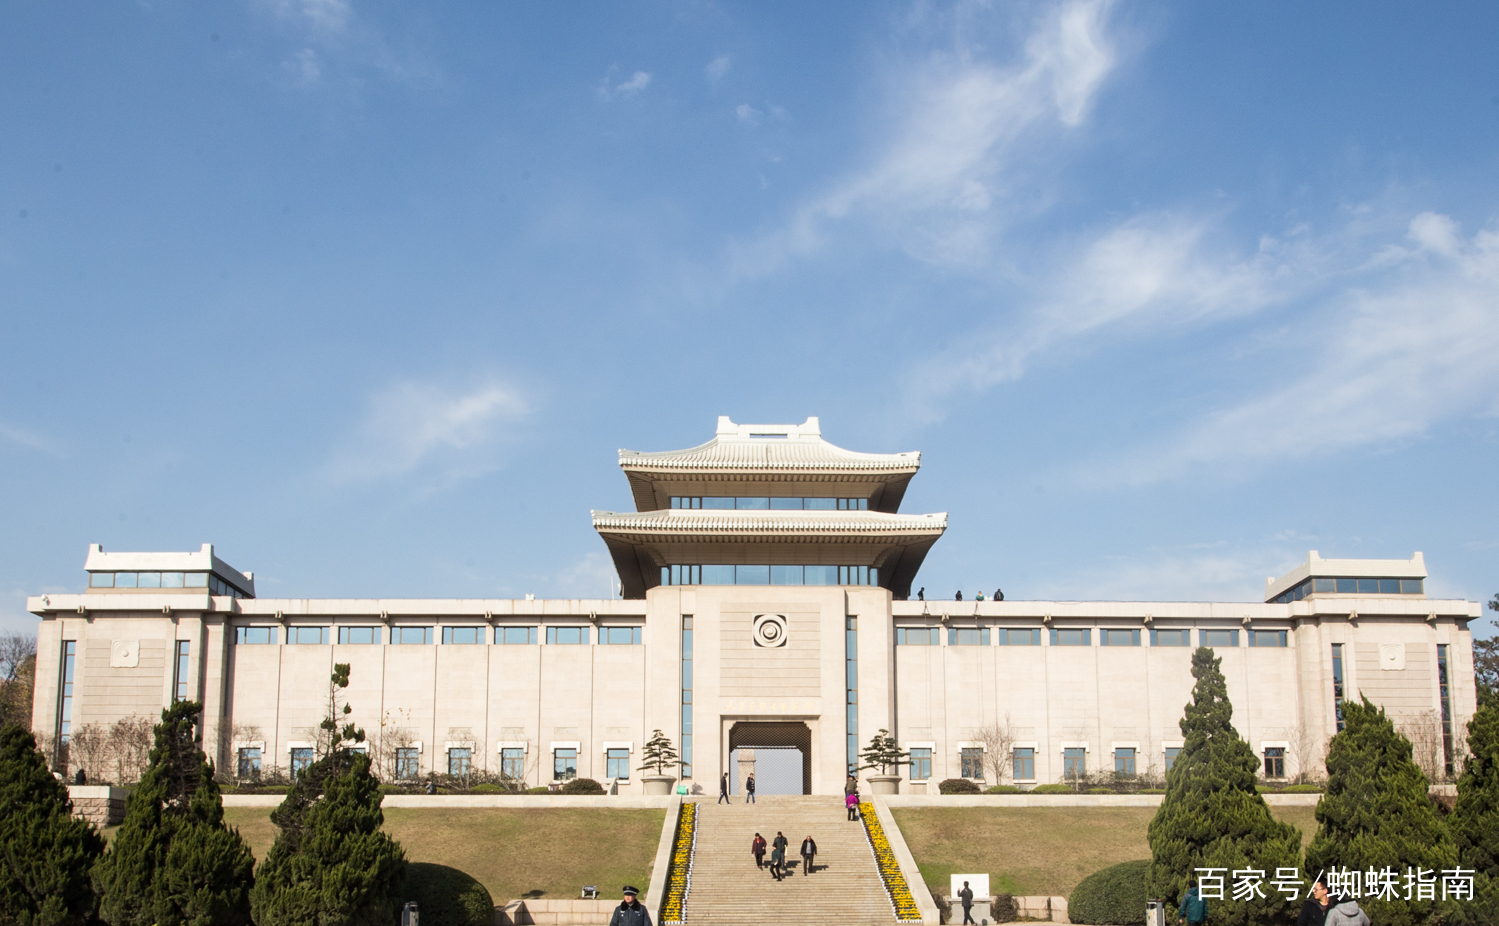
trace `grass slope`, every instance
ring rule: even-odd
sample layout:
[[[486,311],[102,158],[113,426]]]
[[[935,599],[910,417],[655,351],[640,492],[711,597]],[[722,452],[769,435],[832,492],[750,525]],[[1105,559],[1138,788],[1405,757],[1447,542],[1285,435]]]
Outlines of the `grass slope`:
[[[604,898],[618,898],[621,885],[634,884],[643,888],[648,884],[665,812],[657,809],[540,808],[536,809],[482,808],[449,809],[385,808],[385,830],[402,844],[409,860],[445,864],[468,873],[485,886],[497,904],[523,897],[574,898],[585,884],[598,885]],[[270,808],[225,808],[226,823],[237,828],[258,859],[263,859],[277,833],[269,818]]]
[[[1147,830],[1156,808],[908,808],[891,810],[931,892],[947,895],[952,874],[989,873],[992,891],[1023,895],[1066,895],[1085,877],[1105,867],[1128,860],[1150,858]],[[1273,815],[1302,829],[1304,849],[1317,830],[1313,807],[1271,807]]]

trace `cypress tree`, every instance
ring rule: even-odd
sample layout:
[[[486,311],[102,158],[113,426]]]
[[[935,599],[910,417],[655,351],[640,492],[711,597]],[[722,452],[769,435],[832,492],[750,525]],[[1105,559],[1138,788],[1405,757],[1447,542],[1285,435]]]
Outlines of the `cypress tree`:
[[[21,926],[80,926],[91,923],[98,903],[88,874],[104,850],[104,841],[92,823],[72,816],[72,806],[65,786],[54,778],[31,733],[16,724],[0,728],[0,921]]]
[[[244,926],[249,923],[248,898],[253,879],[253,856],[236,831],[224,826],[221,795],[210,764],[196,742],[196,727],[202,705],[184,700],[164,710],[155,731],[148,769],[129,799],[125,819],[108,852],[96,867],[95,882],[101,895],[100,917],[112,926]]]
[[[1263,898],[1256,896],[1246,902],[1232,901],[1232,871],[1248,869],[1264,871],[1266,882],[1274,878],[1276,868],[1296,868],[1300,855],[1301,834],[1295,826],[1275,820],[1255,785],[1259,763],[1251,747],[1235,731],[1220,659],[1204,646],[1193,654],[1192,673],[1196,682],[1180,726],[1186,740],[1167,777],[1167,793],[1147,832],[1153,857],[1147,882],[1148,896],[1179,901],[1197,877],[1196,868],[1224,868],[1225,901],[1209,901],[1209,923],[1262,921],[1285,913],[1289,901],[1265,884]]]
[[[1407,869],[1434,871],[1439,881],[1441,870],[1456,868],[1457,849],[1446,826],[1438,817],[1430,799],[1427,778],[1412,758],[1411,742],[1398,733],[1384,711],[1364,698],[1358,703],[1345,703],[1345,728],[1332,739],[1327,764],[1329,775],[1326,789],[1316,808],[1319,831],[1307,850],[1306,867],[1310,874],[1335,868],[1361,870],[1395,868],[1401,886],[1396,900],[1371,898],[1366,890],[1359,903],[1380,926],[1411,926],[1453,913],[1453,906],[1442,902],[1439,890],[1435,901],[1404,900]]]
[[[1468,725],[1468,755],[1457,785],[1458,795],[1455,807],[1448,821],[1458,850],[1461,867],[1475,871],[1475,901],[1459,905],[1458,918],[1465,922],[1492,924],[1499,923],[1499,703],[1490,702],[1477,711]]]

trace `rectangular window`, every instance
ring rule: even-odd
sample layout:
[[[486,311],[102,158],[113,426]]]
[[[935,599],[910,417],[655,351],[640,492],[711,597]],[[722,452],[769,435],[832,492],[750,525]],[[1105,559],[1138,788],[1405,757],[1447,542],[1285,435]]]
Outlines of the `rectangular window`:
[[[1250,629],[1248,633],[1248,646],[1253,647],[1288,647],[1288,630],[1258,630]]]
[[[735,570],[735,585],[770,585],[770,567],[766,565],[736,565]]]
[[[161,575],[161,588],[184,588],[184,574],[181,572],[163,572]]]
[[[1379,579],[1379,590],[1380,594],[1400,594],[1401,590],[1401,584],[1399,579]]]
[[[838,584],[838,566],[808,565],[803,567],[803,584],[810,586],[830,586]]]
[[[455,644],[483,644],[487,635],[484,632],[485,628],[478,626],[453,626],[442,628],[442,641],[444,645]]]
[[[1078,779],[1086,777],[1086,748],[1069,747],[1063,749],[1063,769],[1065,778]]]
[[[577,778],[577,749],[572,748],[554,749],[554,780],[565,780]]]
[[[262,750],[256,746],[237,749],[237,777],[241,779],[259,779],[262,766]]]
[[[138,575],[138,588],[161,588],[161,574],[158,572],[140,572]]]
[[[804,567],[797,565],[773,565],[769,567],[770,573],[770,584],[780,586],[802,586],[803,582]]]
[[[1005,646],[1041,646],[1041,628],[1019,629],[1008,629],[1000,628],[996,631],[998,645]]]
[[[190,641],[175,641],[175,659],[174,674],[175,678],[174,697],[175,701],[180,701],[189,699],[190,651]]]
[[[803,510],[803,499],[799,497],[793,498],[781,498],[773,497],[769,499],[769,506],[771,510]]]
[[[466,777],[472,772],[472,748],[449,748],[448,753],[448,774],[452,776]]]
[[[137,574],[133,572],[115,572],[114,588],[137,588]]]
[[[546,640],[547,645],[587,645],[590,641],[590,627],[556,627],[547,627]]]
[[[809,497],[803,499],[803,507],[807,510],[836,510],[838,500],[834,498]]]
[[[1136,774],[1136,749],[1131,747],[1119,747],[1114,750],[1114,770],[1117,775],[1132,777]]]
[[[630,773],[629,750],[624,748],[611,748],[606,750],[606,777],[613,779],[629,779]]]
[[[1345,695],[1342,650],[1342,644],[1331,644],[1334,706],[1336,731],[1341,732],[1345,726],[1344,712],[1343,708]]]
[[[896,628],[896,645],[910,645],[935,646],[939,645],[939,627],[922,628]]]
[[[327,644],[329,640],[329,627],[289,626],[287,630],[287,644],[307,644],[318,645]]]
[[[599,629],[599,644],[625,645],[640,645],[642,641],[642,627],[605,627]]]
[[[1035,750],[1031,746],[1023,748],[1015,748],[1012,752],[1013,776],[1016,781],[1035,781]]]
[[[1336,592],[1336,580],[1332,578],[1318,578],[1313,579],[1313,591],[1318,592]]]
[[[682,651],[680,720],[681,726],[681,746],[679,758],[682,778],[687,779],[692,777],[693,713],[693,619],[691,615],[684,615],[682,619],[682,629],[681,642]]]
[[[395,751],[395,779],[406,781],[415,780],[419,777],[420,749],[413,747],[398,747]]]
[[[1165,770],[1169,772],[1173,766],[1181,751],[1181,747],[1164,747],[1164,760]]]
[[[1401,579],[1400,581],[1402,594],[1423,594],[1423,579]]]
[[[871,586],[878,585],[877,568],[862,566],[839,566],[839,585]]]
[[[1104,646],[1140,646],[1140,631],[1136,629],[1100,629],[1100,644]]]
[[[1285,778],[1285,749],[1281,747],[1267,747],[1264,751],[1264,774],[1267,779],[1280,779]]]
[[[1453,740],[1453,729],[1449,677],[1448,644],[1437,644],[1440,713],[1441,717],[1445,775],[1450,779],[1455,775]]]
[[[962,645],[990,645],[990,628],[949,628],[949,645],[955,646]]]
[[[1205,630],[1200,630],[1200,646],[1209,647],[1235,648],[1239,646],[1237,630]]]
[[[735,567],[731,565],[724,565],[706,564],[701,567],[702,585],[735,585]]]
[[[1150,630],[1150,646],[1176,646],[1185,647],[1190,646],[1190,630],[1184,629],[1159,630],[1154,629]]]
[[[1376,578],[1360,578],[1357,580],[1358,592],[1362,594],[1378,594],[1380,591],[1380,580]]]
[[[732,497],[704,497],[700,500],[702,509],[725,510],[723,509],[731,510],[735,508],[735,499]]]
[[[857,767],[859,759],[858,728],[858,706],[857,633],[856,616],[846,616],[845,645],[846,669],[846,752],[847,768],[851,771]]]
[[[505,626],[495,628],[495,643],[509,645],[536,645],[538,637],[536,627],[525,627]]]
[[[1358,592],[1357,584],[1357,580],[1352,578],[1339,578],[1335,580],[1337,593],[1349,594]]]
[[[206,588],[207,584],[208,574],[203,572],[189,572],[184,574],[184,587],[189,588]]]
[[[397,645],[431,645],[433,641],[433,627],[395,626],[390,629],[391,643]]]
[[[983,779],[983,750],[979,748],[971,748],[965,747],[960,750],[960,761],[961,777],[971,779]]]
[[[65,745],[69,742],[71,727],[71,713],[75,675],[76,641],[63,641],[61,649],[60,680],[57,741],[59,745]]]
[[[298,747],[290,749],[291,770],[291,777],[295,780],[301,772],[310,766],[313,761],[314,750],[309,747]]]
[[[770,499],[767,497],[736,497],[734,507],[739,510],[768,510],[770,507]]]
[[[1061,629],[1053,627],[1051,631],[1051,646],[1091,646],[1091,629]]]
[[[910,749],[910,780],[929,780],[932,775],[932,750],[927,748]]]
[[[242,626],[236,628],[236,643],[248,645],[276,645],[278,641],[278,627],[248,627]]]
[[[97,572],[90,574],[90,587],[97,588],[112,588],[115,584],[115,573],[101,573]]]
[[[859,499],[847,499],[841,498],[837,500],[838,502],[838,510],[868,510],[868,499],[861,498]]]
[[[380,644],[382,638],[381,627],[338,627],[338,643],[343,644],[366,645]]]
[[[518,781],[524,778],[525,770],[525,749],[516,747],[503,747],[501,751],[501,775],[505,778]]]

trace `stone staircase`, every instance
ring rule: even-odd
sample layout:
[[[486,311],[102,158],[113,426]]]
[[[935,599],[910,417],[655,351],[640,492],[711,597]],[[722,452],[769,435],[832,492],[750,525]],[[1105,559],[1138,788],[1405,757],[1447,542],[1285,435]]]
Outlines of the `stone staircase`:
[[[765,796],[754,805],[744,805],[742,795],[732,806],[699,800],[697,838],[690,890],[686,898],[685,917],[688,926],[796,926],[800,924],[834,924],[838,926],[892,926],[897,922],[860,821],[848,821],[842,798],[830,796]],[[780,830],[787,838],[788,873],[781,883],[770,877],[768,851],[765,870],[757,869],[749,849],[756,831],[770,844]],[[804,874],[798,853],[802,839],[810,833],[819,848],[811,874]]]

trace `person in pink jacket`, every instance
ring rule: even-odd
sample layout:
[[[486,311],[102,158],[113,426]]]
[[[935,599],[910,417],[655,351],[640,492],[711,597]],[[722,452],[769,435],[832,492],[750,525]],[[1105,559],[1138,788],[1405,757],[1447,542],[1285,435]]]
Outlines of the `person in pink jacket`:
[[[846,804],[848,815],[848,820],[853,821],[858,819],[857,807],[859,803],[859,796],[857,790],[846,793]]]

